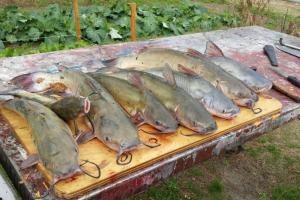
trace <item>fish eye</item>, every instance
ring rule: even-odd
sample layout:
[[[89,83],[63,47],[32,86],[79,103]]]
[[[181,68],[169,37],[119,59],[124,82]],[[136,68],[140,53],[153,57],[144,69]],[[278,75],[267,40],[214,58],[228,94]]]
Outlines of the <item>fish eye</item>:
[[[159,121],[155,121],[155,124],[157,125],[161,125],[163,124]]]
[[[224,109],[223,108],[222,113],[226,113],[226,110]]]

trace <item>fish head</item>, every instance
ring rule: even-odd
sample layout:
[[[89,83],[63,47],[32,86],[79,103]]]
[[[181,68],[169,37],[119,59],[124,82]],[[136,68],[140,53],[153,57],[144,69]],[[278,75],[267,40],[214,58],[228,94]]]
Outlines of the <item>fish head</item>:
[[[101,115],[98,111],[95,116],[95,123],[94,123],[96,131],[96,136],[104,143],[110,148],[115,151],[120,153],[131,150],[138,146],[140,142],[138,135],[138,132],[135,125],[129,120],[125,114],[121,116],[116,113],[112,111],[105,115]]]
[[[231,119],[235,117],[239,114],[240,110],[241,109],[228,98],[223,95],[224,94],[220,95],[216,94],[217,95],[206,96],[200,100],[208,111],[214,115],[225,119]]]
[[[76,147],[66,144],[63,149],[58,150],[60,149],[59,148],[53,149],[53,153],[54,151],[56,153],[51,154],[51,158],[49,158],[45,161],[43,163],[46,168],[50,171],[52,172],[55,181],[57,181],[68,178],[80,173],[81,172],[79,164],[78,151],[77,147]],[[56,145],[50,145],[54,147]]]
[[[118,153],[120,156],[123,152],[127,152],[132,150],[138,147],[141,143],[138,137],[137,138],[133,138],[135,139],[128,141],[130,140],[122,140],[120,143],[120,147]]]
[[[20,75],[12,79],[10,82],[19,87],[27,91],[32,92],[40,92],[45,91],[51,88],[51,87],[60,92],[66,90],[66,86],[59,80],[64,80],[64,77],[59,75],[59,73],[54,73],[54,74],[43,72],[33,72],[35,73],[31,73]]]
[[[253,108],[253,107],[258,100],[258,97],[256,93],[251,89],[246,86],[241,82],[238,84],[230,86],[230,85],[225,82],[223,84],[222,80],[218,85],[217,89],[218,88],[219,89],[231,99],[236,103],[241,106],[243,106],[249,108]]]
[[[168,132],[175,132],[178,126],[178,124],[175,118],[163,104],[161,104],[157,98],[153,96],[150,92],[144,91],[145,107],[143,111],[143,115],[145,122],[154,127],[158,130],[165,133]]]
[[[215,121],[213,118],[203,106],[197,102],[193,105],[189,104],[191,102],[186,102],[186,104],[182,104],[177,106],[176,111],[176,117],[180,123],[182,125],[198,133],[207,134],[212,132],[216,130],[217,126]]]

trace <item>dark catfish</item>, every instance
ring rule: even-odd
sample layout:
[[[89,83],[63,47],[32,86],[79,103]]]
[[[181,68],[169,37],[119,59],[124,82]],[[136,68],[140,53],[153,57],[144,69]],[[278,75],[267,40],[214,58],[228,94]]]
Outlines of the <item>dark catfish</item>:
[[[125,80],[109,76],[104,75],[100,73],[90,73],[89,75],[91,76],[107,89],[115,99],[125,110],[133,118],[140,119],[144,122],[154,127],[163,133],[171,132],[175,132],[177,128],[177,121],[173,116],[161,102],[153,95],[149,91],[140,89],[131,84]]]
[[[31,129],[31,133],[35,144],[37,148],[38,154],[40,160],[51,175],[53,184],[60,180],[70,177],[80,172],[78,147],[76,143],[72,137],[72,133],[67,124],[62,120],[52,111],[48,108],[39,103],[33,101],[20,99],[13,99],[1,104],[4,107],[14,111],[26,119],[27,122]]]
[[[56,73],[35,72],[35,73],[21,75],[11,80],[12,83],[28,91],[35,92],[45,91],[51,89],[52,87],[61,89],[66,93],[72,94],[77,93],[82,96],[89,97],[91,104],[91,108],[89,115],[93,122],[95,131],[95,136],[112,149],[118,152],[119,154],[137,147],[140,142],[136,127],[129,119],[118,103],[113,98],[106,89],[91,77],[79,71],[64,70],[64,71]]]
[[[176,117],[176,118],[180,124],[196,132],[204,134],[210,133],[216,130],[217,126],[215,121],[205,108],[186,92],[180,88],[175,85],[171,85],[167,83],[162,79],[158,77],[148,73],[134,70],[120,70],[119,72],[115,72],[110,75],[127,80],[136,85],[147,89],[153,93]]]

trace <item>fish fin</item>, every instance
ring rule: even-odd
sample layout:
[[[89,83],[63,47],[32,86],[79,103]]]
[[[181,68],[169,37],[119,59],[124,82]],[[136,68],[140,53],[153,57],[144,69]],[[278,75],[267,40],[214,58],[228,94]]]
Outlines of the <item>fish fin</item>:
[[[97,74],[98,73],[111,73],[121,71],[121,69],[114,66],[108,66],[104,67],[97,69],[95,73]],[[90,73],[87,73],[88,75],[93,76],[94,72]]]
[[[176,86],[176,82],[173,71],[172,70],[169,64],[166,64],[163,70],[163,75],[167,82],[171,85],[175,87]]]
[[[143,46],[142,48],[138,50],[138,54],[141,53],[142,53],[150,49],[151,48],[147,46]],[[153,48],[153,47],[152,46],[152,48]]]
[[[191,69],[184,66],[180,64],[178,64],[178,71],[189,75],[198,75],[196,72]]]
[[[129,73],[128,77],[128,81],[132,84],[141,89],[144,89],[142,80],[141,79],[138,73],[134,72],[130,72],[132,73]]]
[[[137,112],[136,114],[132,116],[131,114],[130,118],[133,122],[134,123],[138,125],[136,126],[139,126],[143,124],[144,123],[144,119],[143,121],[142,116],[140,112]]]
[[[224,55],[221,49],[214,43],[210,40],[206,43],[206,46],[205,55],[209,57],[224,57]]]
[[[27,159],[24,160],[21,164],[21,169],[25,169],[33,166],[38,163],[39,159],[39,158],[38,154],[32,154],[28,156]]]
[[[83,132],[79,134],[78,135],[75,139],[77,143],[78,144],[82,144],[86,143],[91,140],[95,138],[95,134],[92,132]]]
[[[118,59],[119,58],[111,58],[113,59],[104,60],[100,61],[103,62],[101,63],[108,67],[113,67],[117,65]]]
[[[186,54],[190,56],[198,58],[202,58],[206,56],[205,55],[198,51],[194,49],[188,48]]]
[[[16,86],[20,87],[25,90],[30,90],[30,89],[34,83],[32,79],[33,77],[34,76],[30,73],[26,74],[23,74],[15,77],[9,81],[12,84]]]

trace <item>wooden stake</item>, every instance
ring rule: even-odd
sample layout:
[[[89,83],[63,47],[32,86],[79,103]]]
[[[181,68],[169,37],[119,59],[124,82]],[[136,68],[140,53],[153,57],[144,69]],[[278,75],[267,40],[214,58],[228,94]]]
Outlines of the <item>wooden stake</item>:
[[[76,36],[78,42],[81,38],[80,22],[79,10],[78,1],[79,0],[74,0],[74,12],[75,16],[76,32]]]
[[[137,14],[136,10],[137,8],[136,3],[129,3],[131,10],[131,41],[136,41],[136,14]]]

